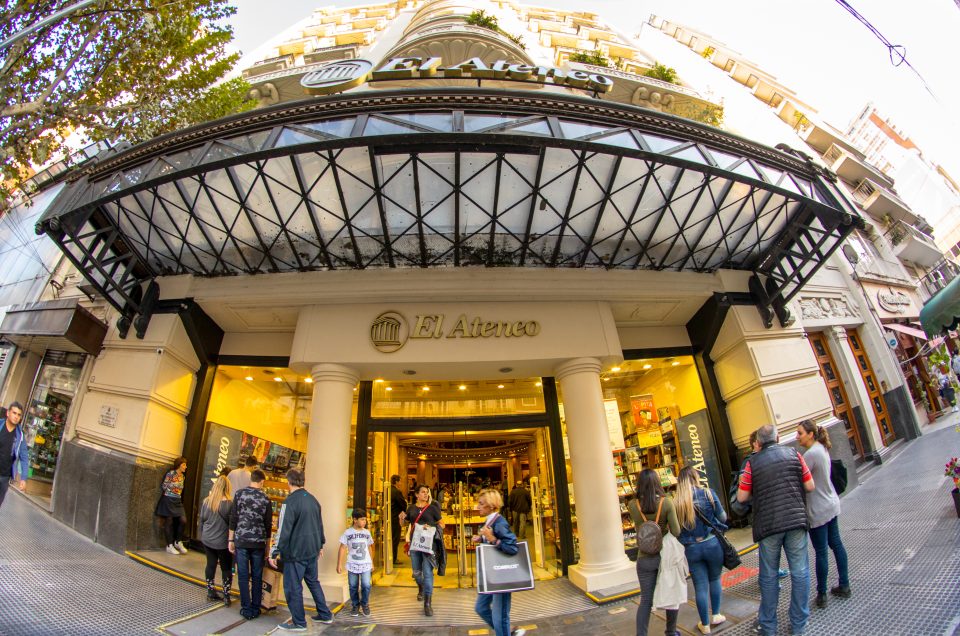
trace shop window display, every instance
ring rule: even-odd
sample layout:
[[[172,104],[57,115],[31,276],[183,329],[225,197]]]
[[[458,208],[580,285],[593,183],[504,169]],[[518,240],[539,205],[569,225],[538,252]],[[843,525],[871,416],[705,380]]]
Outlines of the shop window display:
[[[202,462],[203,468],[202,486],[198,490],[198,499],[205,497],[217,476],[224,467],[232,469],[242,465],[249,456],[255,456],[267,477],[263,490],[274,503],[274,531],[277,525],[280,505],[289,492],[284,473],[291,467],[305,468],[307,442],[312,405],[312,384],[305,378],[286,368],[223,365],[218,367],[207,413],[206,445]],[[355,427],[356,403],[355,398],[353,423]]]
[[[69,411],[75,396],[86,354],[55,351],[47,351],[43,358],[26,411],[25,424],[25,434],[30,451],[29,466],[30,490],[36,494],[49,497]]]

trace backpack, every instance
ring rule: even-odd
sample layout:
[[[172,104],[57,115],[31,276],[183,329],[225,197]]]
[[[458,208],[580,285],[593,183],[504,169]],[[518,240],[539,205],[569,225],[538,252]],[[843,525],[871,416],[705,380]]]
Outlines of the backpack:
[[[848,473],[845,464],[840,459],[832,459],[831,461],[830,480],[834,489],[838,495],[843,493],[846,489],[848,481]]]
[[[665,497],[661,497],[658,506],[655,520],[648,520],[640,508],[638,499],[634,499],[631,503],[636,505],[639,516],[643,519],[643,523],[636,529],[636,534],[637,546],[640,553],[649,556],[653,556],[659,554],[661,550],[663,542],[663,534],[658,522],[664,498]]]

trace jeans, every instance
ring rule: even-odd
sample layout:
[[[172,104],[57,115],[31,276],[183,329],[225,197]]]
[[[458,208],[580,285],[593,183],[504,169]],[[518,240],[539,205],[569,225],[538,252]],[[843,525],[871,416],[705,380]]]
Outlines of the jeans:
[[[525,539],[526,527],[529,515],[529,513],[518,512],[514,512],[514,527],[516,530],[516,536],[519,541]]]
[[[413,577],[418,584],[422,586],[424,596],[432,596],[433,592],[434,570],[436,563],[434,556],[426,553],[411,550],[409,554],[413,571]]]
[[[293,623],[301,627],[306,625],[306,620],[303,602],[302,583],[305,582],[313,598],[318,614],[322,620],[332,619],[333,615],[327,605],[323,591],[317,577],[318,573],[317,558],[298,561],[283,561],[283,580],[284,592]]]
[[[759,582],[761,594],[759,621],[764,636],[775,636],[777,626],[777,608],[779,600],[778,572],[780,560],[781,548],[786,554],[791,580],[791,596],[789,614],[793,634],[802,634],[809,616],[809,576],[807,546],[807,531],[803,529],[796,529],[762,538],[759,542],[759,557],[760,563]]]
[[[371,570],[360,573],[348,572],[348,581],[350,592],[350,597],[353,607],[363,607],[369,605],[369,597],[371,586]]]
[[[833,551],[839,577],[839,586],[849,587],[848,564],[847,554],[840,536],[838,517],[834,517],[827,523],[810,530],[810,538],[815,550],[815,568],[818,594],[826,594],[828,585],[828,579],[829,561],[828,548]]]
[[[509,636],[511,631],[510,626],[511,593],[498,593],[494,594],[478,594],[474,609],[481,619],[494,630],[495,636]]]
[[[639,605],[636,616],[636,636],[647,636],[654,592],[660,563],[660,555],[652,557],[638,556],[636,563],[637,574],[641,592]],[[666,627],[665,632],[666,636],[674,636],[678,633],[676,627],[679,610],[666,610]]]
[[[236,547],[236,563],[241,605],[241,614],[245,617],[254,618],[259,615],[262,598],[262,577],[265,547],[246,548]]]
[[[704,541],[685,546],[685,552],[695,590],[696,603],[701,624],[709,627],[712,614],[720,614],[721,596],[721,579],[723,560],[723,552],[719,540],[714,536]]]

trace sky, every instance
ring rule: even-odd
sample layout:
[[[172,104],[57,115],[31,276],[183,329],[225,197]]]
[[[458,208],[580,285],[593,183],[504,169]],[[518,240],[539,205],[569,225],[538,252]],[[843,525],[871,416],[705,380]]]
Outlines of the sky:
[[[818,111],[824,120],[843,131],[869,100],[918,144],[927,158],[943,165],[956,181],[960,181],[960,67],[960,6],[953,0],[913,0],[909,2],[846,0],[891,43],[905,48],[906,58],[923,79],[904,64],[894,68],[888,48],[835,0],[808,0],[800,4],[766,0],[593,0],[589,8],[625,32],[636,33],[651,13],[718,38],[773,75]],[[350,7],[369,3],[365,0],[330,2],[302,0],[234,0],[238,10],[232,21],[238,50],[247,53],[292,24],[308,16],[312,9],[324,6]],[[583,9],[583,0],[546,0],[529,4],[568,9]]]

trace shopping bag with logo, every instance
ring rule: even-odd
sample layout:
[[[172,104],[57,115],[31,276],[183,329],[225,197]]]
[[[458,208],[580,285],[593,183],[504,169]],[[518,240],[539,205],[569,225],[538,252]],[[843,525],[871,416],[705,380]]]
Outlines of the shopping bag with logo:
[[[282,597],[282,573],[268,567],[263,568],[262,583],[262,590],[261,607],[264,612],[272,612],[277,610],[277,606]]]
[[[437,528],[434,526],[429,526],[417,523],[415,523],[412,535],[410,550],[433,555],[434,553],[433,543]]]
[[[532,567],[526,541],[517,542],[518,552],[513,555],[507,555],[490,544],[477,544],[476,555],[479,593],[484,594],[511,592],[529,590],[534,588],[534,580]]]

